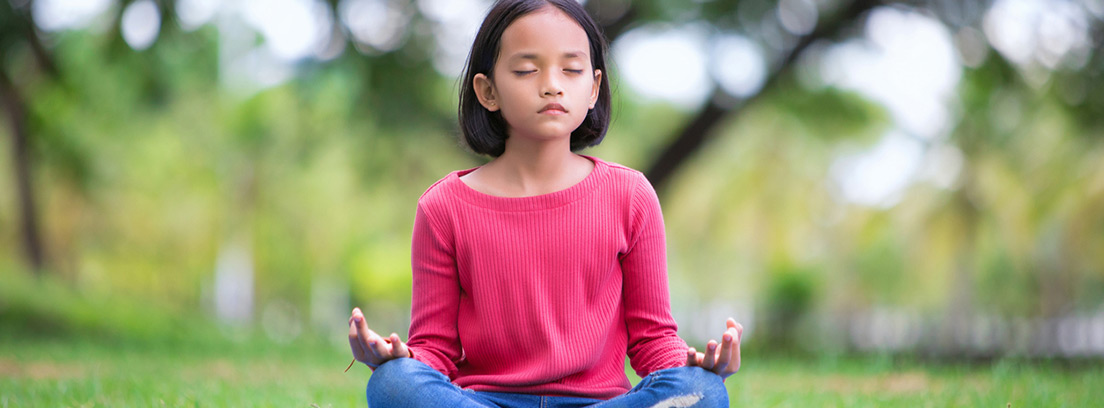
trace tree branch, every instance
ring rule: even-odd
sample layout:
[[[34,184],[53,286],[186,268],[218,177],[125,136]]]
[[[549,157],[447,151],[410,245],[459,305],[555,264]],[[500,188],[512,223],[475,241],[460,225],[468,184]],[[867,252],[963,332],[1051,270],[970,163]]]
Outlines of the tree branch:
[[[56,64],[50,53],[43,44],[36,28],[37,26],[30,11],[34,1],[28,1],[21,7],[17,8],[6,2],[1,7],[9,8],[11,10],[15,36],[21,36],[26,41],[36,62],[44,73],[54,80],[58,79],[60,75]]]
[[[721,88],[715,87],[706,106],[678,132],[677,136],[669,143],[651,164],[645,174],[657,190],[662,189],[677,169],[714,135],[714,128],[728,117],[738,113],[743,107],[763,97],[766,90],[775,87],[782,76],[791,70],[794,63],[809,46],[819,40],[836,37],[864,13],[878,6],[881,2],[874,0],[855,0],[834,19],[827,23],[819,25],[814,32],[801,38],[781,61],[777,69],[766,79],[761,91],[739,103],[735,103]]]

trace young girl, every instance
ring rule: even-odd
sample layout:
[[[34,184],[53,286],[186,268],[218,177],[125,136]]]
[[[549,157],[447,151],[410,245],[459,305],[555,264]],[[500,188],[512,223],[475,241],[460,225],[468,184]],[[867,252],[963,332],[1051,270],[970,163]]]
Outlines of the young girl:
[[[521,406],[728,407],[724,378],[739,370],[741,326],[729,318],[720,344],[711,340],[703,354],[686,347],[671,316],[667,283],[664,227],[657,195],[639,171],[572,152],[599,143],[605,135],[610,115],[610,94],[605,63],[606,43],[596,24],[575,0],[498,0],[477,33],[463,79],[459,115],[464,140],[473,151],[495,157],[482,167],[453,172],[429,187],[419,200],[414,224],[412,252],[413,288],[409,341],[405,344],[394,332],[386,339],[369,329],[359,308],[353,310],[348,337],[355,358],[375,370],[366,389],[371,407],[508,407]],[[625,355],[642,380],[632,390],[624,372]]]

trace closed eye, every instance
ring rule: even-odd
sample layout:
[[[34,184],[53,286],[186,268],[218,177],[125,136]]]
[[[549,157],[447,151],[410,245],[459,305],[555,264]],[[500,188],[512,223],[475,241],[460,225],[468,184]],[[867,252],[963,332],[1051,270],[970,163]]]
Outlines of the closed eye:
[[[583,70],[579,70],[565,69],[565,71],[575,74],[582,74],[583,72]]]
[[[535,70],[531,70],[527,71],[514,71],[514,73],[520,76],[520,75],[524,75],[536,72]]]

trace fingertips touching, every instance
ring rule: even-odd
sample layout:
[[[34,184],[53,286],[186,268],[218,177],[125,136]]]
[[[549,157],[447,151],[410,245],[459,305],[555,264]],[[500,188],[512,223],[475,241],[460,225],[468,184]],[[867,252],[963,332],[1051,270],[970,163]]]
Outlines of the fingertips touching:
[[[735,327],[733,327],[726,330],[724,337],[724,341],[727,343],[736,341],[739,335],[739,334]]]
[[[390,348],[388,344],[383,339],[378,337],[374,337],[372,343],[372,348],[378,357],[382,359],[390,355]]]
[[[365,356],[370,360],[375,361],[380,359],[381,355],[378,351],[379,338],[372,333],[370,330],[364,329],[358,326],[358,332],[360,339],[361,346],[363,347]]]

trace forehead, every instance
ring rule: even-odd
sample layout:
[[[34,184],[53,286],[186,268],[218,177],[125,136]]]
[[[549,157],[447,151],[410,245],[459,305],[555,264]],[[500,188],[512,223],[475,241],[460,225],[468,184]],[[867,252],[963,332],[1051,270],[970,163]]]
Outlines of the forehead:
[[[547,6],[539,10],[519,18],[510,24],[503,33],[501,41],[500,57],[507,59],[519,59],[525,55],[543,58],[550,58],[571,53],[578,53],[584,60],[589,60],[589,42],[585,31],[577,22],[561,10],[553,6]]]

